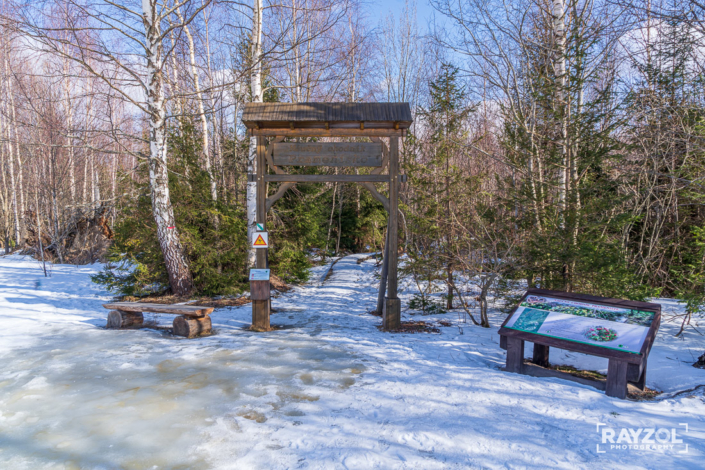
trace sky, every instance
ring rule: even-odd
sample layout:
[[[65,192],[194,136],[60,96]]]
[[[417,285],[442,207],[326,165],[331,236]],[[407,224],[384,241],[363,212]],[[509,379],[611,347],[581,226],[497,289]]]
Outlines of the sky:
[[[373,23],[379,21],[390,13],[393,13],[395,17],[399,16],[403,10],[405,5],[405,0],[368,0],[368,5],[367,9],[369,13],[369,18]],[[430,4],[429,0],[416,0],[417,17],[417,21],[422,30],[427,29],[427,25],[432,19],[435,12],[436,17],[438,14]],[[410,0],[411,4],[415,0]]]

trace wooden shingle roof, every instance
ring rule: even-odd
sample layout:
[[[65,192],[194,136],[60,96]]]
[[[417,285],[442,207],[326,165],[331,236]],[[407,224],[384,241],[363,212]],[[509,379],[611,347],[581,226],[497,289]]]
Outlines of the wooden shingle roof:
[[[407,129],[413,121],[409,104],[405,103],[335,103],[306,102],[302,103],[246,103],[243,113],[242,120],[247,128],[284,128],[295,124],[297,128],[313,126],[317,123],[325,123],[333,127],[337,127],[341,124],[365,123],[365,127]]]

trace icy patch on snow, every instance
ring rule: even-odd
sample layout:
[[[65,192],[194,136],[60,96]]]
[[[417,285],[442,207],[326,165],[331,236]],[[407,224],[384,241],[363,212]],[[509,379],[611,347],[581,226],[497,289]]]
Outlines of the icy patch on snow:
[[[341,258],[321,287],[299,287],[275,299],[272,323],[285,328],[262,335],[245,330],[251,319],[250,306],[217,310],[212,316],[215,336],[190,340],[179,339],[157,330],[105,331],[107,311],[100,305],[111,297],[88,280],[100,267],[54,266],[51,278],[44,278],[35,260],[14,256],[0,259],[0,444],[0,469],[58,468],[214,468],[241,469],[336,468],[701,468],[705,403],[701,395],[681,395],[651,402],[632,402],[613,399],[590,387],[555,379],[542,379],[501,372],[506,356],[498,344],[497,329],[504,316],[492,310],[490,330],[459,322],[457,313],[421,317],[404,311],[404,318],[451,322],[437,334],[386,334],[377,329],[381,319],[364,313],[376,306],[375,261],[356,262],[365,254]],[[703,342],[691,331],[682,339],[672,337],[679,325],[664,321],[649,360],[646,385],[668,391],[683,390],[705,382],[705,372],[689,365]],[[691,451],[596,453],[598,421],[613,427],[675,427],[688,422],[691,431],[682,437]],[[601,370],[607,367],[603,360],[552,349],[550,361]],[[407,283],[402,294],[405,305],[415,292]],[[682,308],[677,303],[662,298],[665,307]],[[317,267],[313,280],[327,268]]]

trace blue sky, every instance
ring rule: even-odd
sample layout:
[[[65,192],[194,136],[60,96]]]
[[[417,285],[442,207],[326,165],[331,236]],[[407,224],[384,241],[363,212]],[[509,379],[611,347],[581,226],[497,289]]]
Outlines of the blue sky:
[[[398,18],[401,13],[405,4],[405,0],[368,0],[367,7],[369,14],[369,18],[372,23],[376,23],[391,12]],[[431,20],[435,11],[428,0],[416,0],[417,16],[417,22],[423,31]]]

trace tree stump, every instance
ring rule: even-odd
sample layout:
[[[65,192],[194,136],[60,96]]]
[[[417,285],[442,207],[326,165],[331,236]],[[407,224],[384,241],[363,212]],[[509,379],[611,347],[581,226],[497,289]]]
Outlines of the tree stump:
[[[209,316],[197,318],[191,317],[177,316],[173,322],[173,334],[176,335],[188,338],[192,338],[211,334],[211,320]]]
[[[109,312],[107,324],[107,329],[117,329],[138,328],[142,327],[144,318],[142,312],[132,312],[113,310]]]

